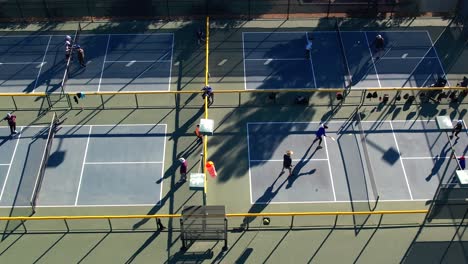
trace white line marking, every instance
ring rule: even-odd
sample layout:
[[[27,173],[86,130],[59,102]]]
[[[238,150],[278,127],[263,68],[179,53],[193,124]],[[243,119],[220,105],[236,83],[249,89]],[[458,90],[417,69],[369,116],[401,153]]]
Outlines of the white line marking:
[[[268,65],[272,60],[273,59],[269,59],[265,61],[264,64],[264,65]]]
[[[422,62],[426,57],[427,54],[431,51],[432,47],[428,47],[430,48],[425,52],[423,57],[421,57],[421,58],[418,62],[414,68],[410,73],[408,76],[409,76],[408,80],[404,83],[406,84],[408,81],[409,83],[409,78],[411,78],[412,77],[414,73]]]
[[[400,157],[400,160],[399,158],[402,168],[403,172],[406,182],[406,183],[409,193],[411,200],[413,200],[414,199],[412,193],[409,183],[409,182],[404,165],[403,161]],[[394,129],[392,124],[391,122],[389,123],[391,128],[393,137],[396,145],[395,145],[397,149],[399,156],[401,157],[401,152],[399,148],[398,142],[396,136],[394,132]]]
[[[8,164],[0,164],[0,166],[10,166],[11,164],[12,163]]]
[[[418,160],[429,159],[433,160],[444,159],[449,159],[452,157],[445,156],[443,157],[400,157],[400,159],[407,160]]]
[[[135,63],[137,61],[134,60],[129,62],[124,66],[129,67]]]
[[[329,168],[331,184],[333,193],[334,201],[336,201],[336,194],[334,184],[334,180],[332,174],[331,166],[330,162],[328,148],[327,143],[327,139],[328,138],[324,137],[325,145],[326,154],[328,163],[328,168]]]
[[[131,65],[135,63],[154,63],[159,61],[157,60],[119,60],[117,61],[106,61],[106,63],[127,63]]]
[[[92,130],[92,126],[90,126],[89,129],[87,141],[85,149],[85,153],[84,154],[82,165],[79,182],[77,190],[77,192],[75,200],[75,206],[77,205],[80,191],[83,174],[85,166],[88,149],[91,135]]]
[[[317,88],[316,79],[315,74],[314,67],[312,59],[312,51],[310,51],[309,54],[309,59],[311,67],[312,75],[314,83],[314,88]],[[308,39],[309,40],[308,32],[304,33],[306,34],[306,43]]]
[[[163,163],[163,161],[145,161],[141,162],[133,161],[135,162],[129,161],[131,162],[85,162],[85,165],[112,165],[129,164],[156,164]]]
[[[253,204],[252,184],[252,180],[250,163],[250,161],[248,165],[249,169],[248,171],[249,175],[249,189],[250,199],[250,203]],[[247,140],[248,158],[249,162],[251,158],[250,153],[250,147],[249,130],[249,123],[247,123]]]
[[[43,62],[0,62],[0,64],[5,65],[25,65],[36,64],[40,64]]]
[[[380,60],[402,60],[402,57],[381,57]],[[404,59],[410,60],[411,59],[422,59],[425,57],[405,57]],[[431,59],[437,59],[437,57],[426,57],[424,58]]]
[[[261,59],[246,59],[244,60],[251,61],[268,61],[268,63],[272,61],[304,61],[308,59],[302,58],[263,58]]]
[[[108,35],[108,37],[105,53],[103,62],[100,76],[99,81],[97,92],[99,92],[101,87],[102,79],[105,67],[106,60],[109,46],[111,35]]]
[[[40,64],[39,70],[37,75],[36,78],[33,90],[33,94],[36,91],[37,85],[40,75],[41,74],[43,65],[46,63],[45,60],[49,47],[52,37],[53,36],[50,36],[44,53],[42,62]]]
[[[43,63],[38,64],[35,68],[40,69],[48,62],[41,62]]]
[[[377,69],[375,64],[371,48],[369,44],[369,42],[366,32],[364,32],[364,35],[366,39],[366,41],[371,59],[375,72],[376,77],[380,88],[382,87],[381,84]]]
[[[408,54],[409,53],[405,53],[400,57],[403,59],[407,58]]]
[[[228,60],[227,59],[223,59],[222,61],[218,63],[218,66],[221,66],[225,64]]]
[[[166,139],[167,131],[167,124],[164,124],[165,128],[164,132],[165,131],[163,151],[163,159],[161,169],[161,178],[164,178],[164,167],[165,157],[166,143],[167,137]],[[159,205],[161,205],[163,189],[163,185],[164,181],[161,181],[160,188],[160,194],[159,201],[156,203]]]
[[[180,62],[178,61],[174,63],[173,66],[179,66]]]
[[[36,208],[78,208],[107,207],[132,207],[145,206],[145,207],[149,206],[153,207],[156,204],[153,203],[149,204],[109,204],[105,205],[105,204],[85,205],[46,205],[36,206]],[[15,206],[15,208],[30,208],[30,206]],[[11,206],[0,206],[0,208],[11,208]]]
[[[11,158],[9,167],[6,174],[2,189],[0,195],[0,200],[2,199],[6,185],[11,169],[13,162],[17,149],[20,139],[22,134],[21,133],[23,128],[21,128],[20,133],[17,139],[16,139],[17,141],[15,145],[15,147]]]
[[[325,161],[329,160],[326,158],[321,159],[311,158],[313,159],[293,159],[291,160],[297,162],[302,161]],[[271,162],[269,161],[274,162],[281,162],[284,160],[280,160],[270,159],[268,160],[250,160],[250,162]]]
[[[245,49],[245,43],[244,36],[245,32],[242,32],[242,41],[243,55],[243,59],[244,75],[244,90],[248,90],[247,88],[246,71],[246,66]],[[249,176],[250,174],[250,167],[249,169]],[[252,199],[252,194],[251,197]]]
[[[437,59],[444,75],[445,77],[447,76],[443,66],[440,60],[440,58],[436,49],[433,42],[431,37],[428,31],[426,31],[426,33],[430,41],[432,47],[437,57]],[[447,78],[447,85],[450,87],[451,86],[449,81]]]

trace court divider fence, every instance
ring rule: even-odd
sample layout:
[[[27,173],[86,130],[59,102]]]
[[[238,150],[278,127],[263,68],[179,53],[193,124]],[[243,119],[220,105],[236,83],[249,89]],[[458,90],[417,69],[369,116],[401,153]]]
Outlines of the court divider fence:
[[[403,210],[369,211],[352,212],[348,211],[326,212],[288,212],[266,213],[231,213],[225,214],[229,221],[229,230],[233,231],[263,229],[296,229],[329,228],[354,228],[354,217],[366,217],[366,223],[359,228],[372,228],[396,226],[422,226],[428,210]],[[106,231],[157,231],[161,226],[170,227],[171,231],[180,231],[179,220],[182,214],[156,214],[154,215],[83,215],[16,217],[0,217],[0,227],[5,226],[10,221],[21,222],[23,227],[14,231],[19,233],[30,232],[82,232],[87,231],[91,232]],[[431,225],[447,225],[454,224],[453,220],[447,221],[430,222]],[[170,220],[174,220],[171,225],[166,224]]]
[[[442,88],[425,87],[421,88],[370,88],[364,89],[360,88],[344,89],[330,88],[308,89],[279,89],[257,90],[215,90],[215,102],[211,107],[260,107],[276,105],[286,106],[291,105],[316,106],[354,106],[358,105],[369,106],[383,106],[392,104],[409,106],[427,103],[438,104],[445,104],[462,103],[468,92],[468,88],[462,87],[448,87]],[[12,111],[25,110],[44,110],[76,109],[125,109],[166,108],[170,109],[177,108],[200,108],[204,103],[201,95],[203,92],[199,90],[189,90],[185,91],[131,91],[109,92],[85,92],[86,96],[75,103],[73,99],[77,92],[66,92],[67,100],[63,100],[63,96],[59,93],[0,93],[0,110]],[[340,95],[344,96],[341,100]]]

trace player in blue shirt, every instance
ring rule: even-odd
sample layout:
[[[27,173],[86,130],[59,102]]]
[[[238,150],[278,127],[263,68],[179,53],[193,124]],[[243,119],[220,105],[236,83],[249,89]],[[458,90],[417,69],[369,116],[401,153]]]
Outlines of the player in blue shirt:
[[[326,136],[326,131],[324,130],[328,129],[328,126],[324,125],[325,124],[320,124],[319,128],[316,133],[316,137],[313,142],[312,144],[313,144],[318,140],[319,140],[319,144],[317,148],[322,148],[321,145],[322,141],[322,137]]]

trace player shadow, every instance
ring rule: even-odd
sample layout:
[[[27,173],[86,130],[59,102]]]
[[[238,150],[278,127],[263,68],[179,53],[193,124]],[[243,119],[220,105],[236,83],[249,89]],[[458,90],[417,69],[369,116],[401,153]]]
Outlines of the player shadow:
[[[42,140],[47,138],[48,128],[44,128],[37,133],[29,144],[23,164],[19,180],[12,204],[9,214],[10,217],[21,216],[32,216],[35,212],[33,205],[37,199],[37,194],[36,189],[40,189],[41,181],[37,181],[37,167],[38,159],[42,158],[42,153],[44,148],[44,144]],[[2,241],[8,238],[12,233],[21,232],[17,229],[23,227],[24,232],[27,232],[25,221],[21,220],[9,220],[5,225],[4,231],[2,235]],[[23,129],[20,133],[24,133]]]
[[[433,176],[437,175],[442,166],[445,162],[447,156],[450,150],[449,143],[447,142],[444,146],[440,153],[441,154],[436,155],[435,158],[435,162],[433,168],[432,168],[430,173],[425,179],[428,183],[432,178]]]
[[[307,157],[308,153],[312,148],[313,144],[314,146],[315,140],[309,147],[304,154],[300,160],[293,168],[291,176],[288,177],[288,182],[285,188],[287,189],[291,188],[295,181],[300,177],[304,175],[310,175],[315,173],[317,169],[312,169],[309,171],[305,172],[301,172],[304,166],[311,161],[311,159],[316,153],[319,149],[318,147],[313,151],[309,157]]]
[[[148,215],[153,215],[157,213],[166,203],[169,199],[173,199],[174,195],[177,191],[183,184],[182,182],[176,182],[170,189],[170,191],[154,206],[145,214]],[[147,223],[152,218],[143,218],[132,226],[133,230],[135,230],[139,228],[143,225]],[[156,223],[158,227],[158,231],[164,229],[164,227],[161,223],[159,218],[156,218]],[[173,166],[171,167],[175,167],[177,166]]]
[[[276,184],[282,175],[281,172],[273,182],[265,191],[255,202],[251,207],[248,212],[249,213],[259,213],[263,211],[269,204],[278,193],[279,191],[282,187],[288,180],[287,178],[284,179],[276,189],[274,189],[274,185]],[[241,226],[242,229],[246,229],[248,228],[250,223],[255,220],[256,217],[245,217]]]

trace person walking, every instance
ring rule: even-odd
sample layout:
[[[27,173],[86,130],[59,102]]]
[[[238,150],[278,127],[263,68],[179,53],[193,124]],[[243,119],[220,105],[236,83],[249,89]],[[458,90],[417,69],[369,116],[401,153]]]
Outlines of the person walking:
[[[10,114],[12,113],[7,113],[7,116],[3,119],[7,121],[10,129],[11,135],[17,134],[18,133],[16,129],[16,115]]]
[[[195,131],[194,132],[196,136],[201,143],[203,143],[203,136],[200,132],[200,125],[196,125]]]
[[[200,28],[199,28],[196,35],[197,35],[197,40],[199,45],[203,44],[205,41],[205,35],[202,29]]]
[[[453,127],[451,136],[449,137],[452,138],[453,138],[454,134],[457,138],[457,139],[459,138],[458,134],[462,131],[463,126],[463,122],[462,120],[458,120],[454,127]]]
[[[309,59],[311,56],[312,46],[313,42],[312,44],[313,37],[307,37],[306,41],[307,41],[305,48],[305,54],[307,59]]]
[[[77,45],[76,48],[78,53],[77,54],[78,60],[80,64],[82,67],[86,67],[85,60],[85,56],[84,49],[79,45]]]
[[[203,93],[202,96],[202,97],[204,101],[206,97],[208,97],[207,102],[208,100],[208,106],[212,105],[214,102],[214,95],[213,88],[211,86],[207,85],[202,88]]]
[[[180,167],[180,181],[178,182],[184,182],[186,181],[186,177],[188,165],[187,160],[183,159],[185,158],[180,158],[179,160],[181,164]]]
[[[313,142],[312,144],[314,144],[318,139],[319,141],[319,143],[317,148],[320,149],[322,148],[321,145],[323,139],[321,138],[326,137],[326,129],[328,129],[328,126],[324,125],[325,124],[320,124],[319,128],[316,133],[316,137]]]
[[[385,42],[384,37],[383,39],[382,35],[378,34],[375,39],[374,41],[375,47],[376,59],[378,59],[380,58],[379,53],[384,50]]]
[[[281,173],[281,174],[284,173],[284,169],[286,169],[290,172],[289,173],[288,177],[292,175],[292,169],[293,165],[292,164],[292,160],[291,156],[293,155],[293,151],[289,150],[284,154],[283,159],[283,167]]]

